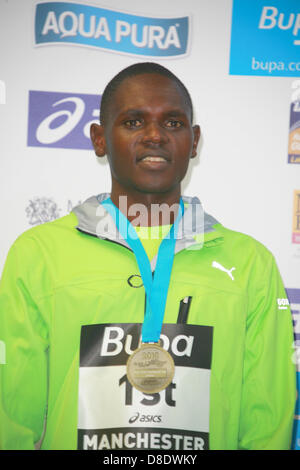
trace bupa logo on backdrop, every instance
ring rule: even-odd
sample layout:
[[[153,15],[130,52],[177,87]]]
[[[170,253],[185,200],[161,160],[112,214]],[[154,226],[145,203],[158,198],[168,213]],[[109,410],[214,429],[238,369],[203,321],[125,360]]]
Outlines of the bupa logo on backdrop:
[[[231,41],[230,64],[230,74],[241,75],[293,76],[300,76],[300,0],[233,0]]]
[[[92,145],[90,139],[90,126],[92,122],[99,122],[100,95],[67,93],[38,91],[29,91],[28,131],[28,146],[39,146],[78,149],[92,149]]]
[[[116,52],[141,56],[162,57],[173,57],[185,55],[188,51],[189,35],[189,17],[171,18],[159,18],[139,16],[77,3],[55,2],[37,3],[35,18],[35,45],[47,45],[55,43],[64,44],[68,43],[100,48]]]

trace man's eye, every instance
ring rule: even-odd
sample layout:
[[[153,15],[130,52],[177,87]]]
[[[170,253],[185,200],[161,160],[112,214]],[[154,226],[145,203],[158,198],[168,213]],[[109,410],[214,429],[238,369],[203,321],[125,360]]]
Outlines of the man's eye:
[[[178,128],[182,126],[184,124],[180,121],[176,120],[169,120],[166,124],[167,127]]]
[[[131,119],[124,122],[125,127],[132,128],[136,128],[141,126],[142,124],[141,120],[139,119]]]

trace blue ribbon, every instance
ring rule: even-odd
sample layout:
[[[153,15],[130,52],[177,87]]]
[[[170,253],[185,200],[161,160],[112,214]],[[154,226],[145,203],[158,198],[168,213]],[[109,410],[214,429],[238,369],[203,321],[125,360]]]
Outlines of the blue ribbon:
[[[143,282],[146,293],[146,309],[144,321],[142,329],[142,343],[159,341],[163,320],[169,285],[174,258],[175,246],[179,223],[184,211],[184,205],[182,199],[180,199],[180,207],[176,219],[169,232],[162,241],[159,248],[154,276],[153,276],[149,259],[139,238],[133,226],[119,209],[113,203],[109,197],[101,203],[113,219],[119,232],[126,241],[135,255]]]

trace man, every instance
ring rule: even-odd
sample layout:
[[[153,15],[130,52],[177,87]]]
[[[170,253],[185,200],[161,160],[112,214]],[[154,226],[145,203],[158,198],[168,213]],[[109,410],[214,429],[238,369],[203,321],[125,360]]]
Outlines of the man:
[[[159,64],[134,64],[119,73],[109,84],[103,94],[101,106],[101,125],[91,125],[91,137],[97,156],[108,158],[112,180],[111,193],[92,197],[66,217],[34,228],[22,235],[11,248],[2,278],[0,298],[1,334],[7,349],[7,364],[1,367],[0,444],[5,449],[31,449],[39,442],[42,449],[159,449],[163,450],[242,449],[290,449],[295,399],[295,371],[291,359],[293,338],[291,317],[284,290],[274,259],[268,250],[250,237],[227,229],[203,211],[197,198],[181,197],[181,183],[186,173],[190,158],[195,157],[200,134],[200,127],[193,124],[192,104],[186,88],[173,74]]]

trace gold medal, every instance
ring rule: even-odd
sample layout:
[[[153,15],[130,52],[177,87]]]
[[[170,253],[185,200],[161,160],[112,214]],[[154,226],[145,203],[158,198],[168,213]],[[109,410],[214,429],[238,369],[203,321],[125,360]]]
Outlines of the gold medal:
[[[132,386],[141,392],[150,394],[159,392],[165,389],[171,382],[173,378],[175,370],[175,366],[172,356],[157,343],[142,343],[140,347],[132,353],[127,362],[127,377]]]

